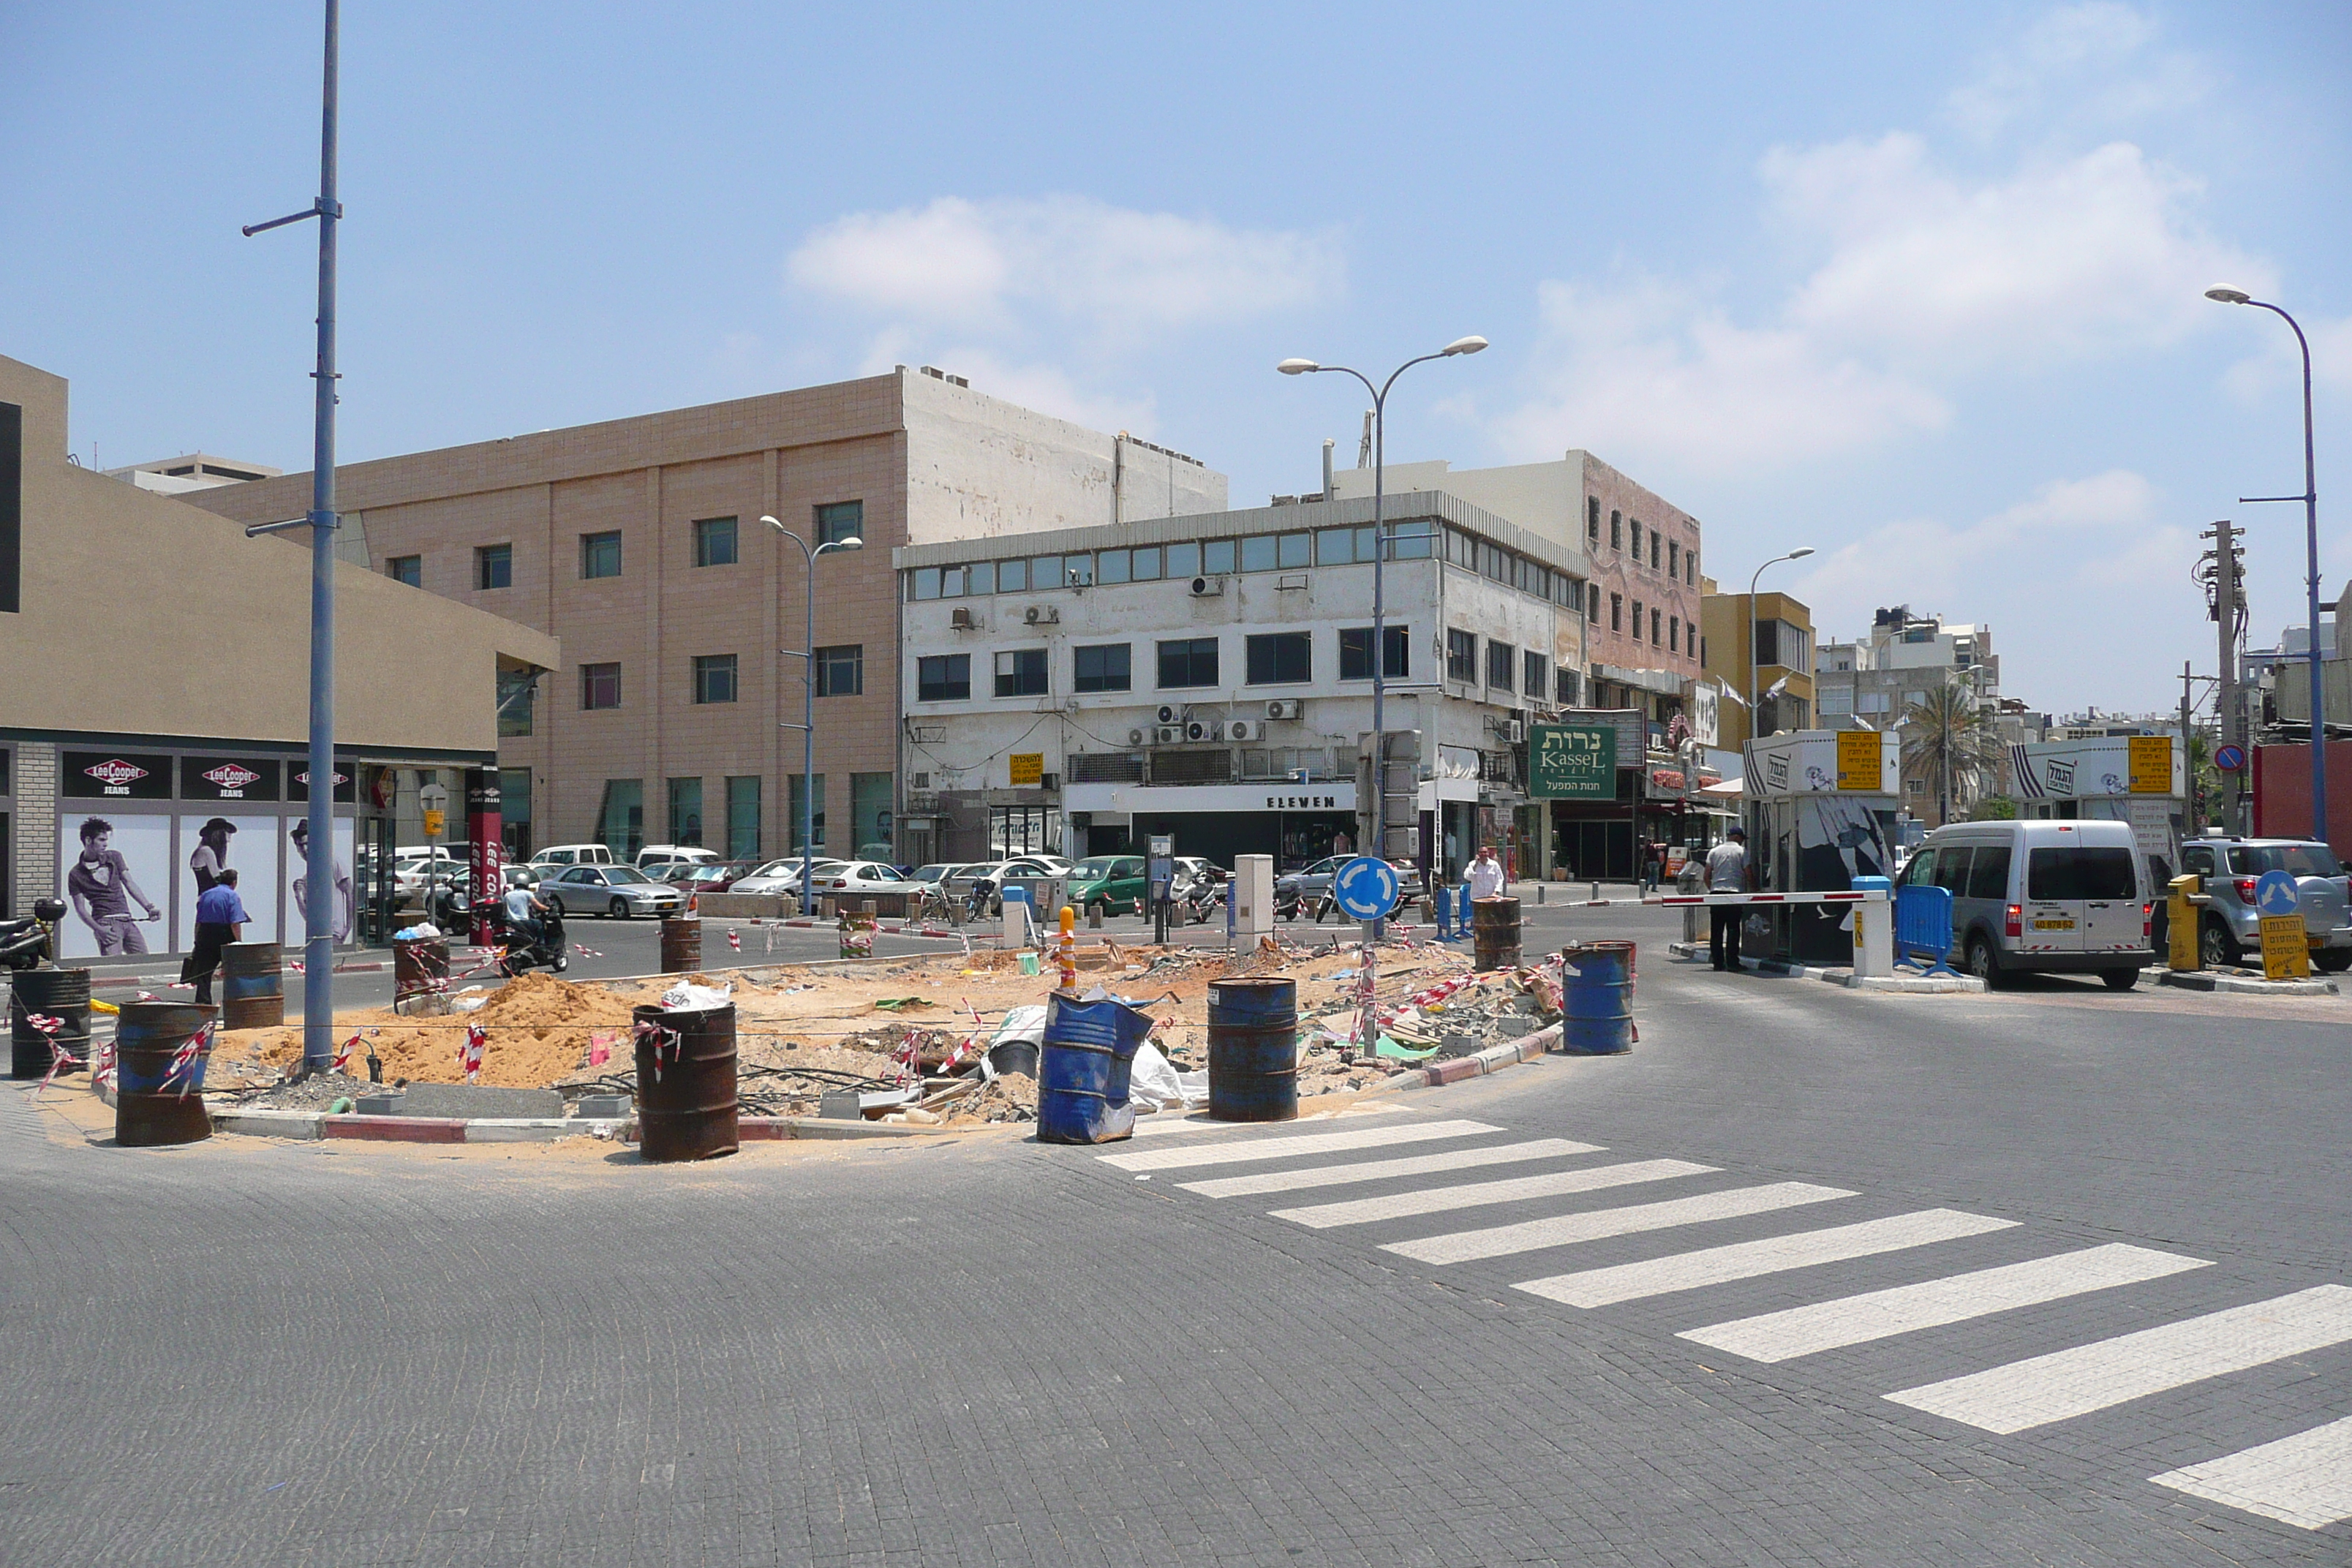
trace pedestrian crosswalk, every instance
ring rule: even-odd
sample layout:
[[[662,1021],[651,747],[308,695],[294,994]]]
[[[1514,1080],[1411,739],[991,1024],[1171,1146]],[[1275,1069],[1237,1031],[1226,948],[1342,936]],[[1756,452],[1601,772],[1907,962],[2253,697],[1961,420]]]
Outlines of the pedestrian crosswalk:
[[[1676,1158],[1617,1158],[1603,1146],[1565,1138],[1524,1138],[1481,1121],[1423,1117],[1384,1106],[1365,1122],[1234,1126],[1189,1121],[1153,1127],[1153,1142],[1097,1156],[1107,1167],[1137,1173],[1255,1168],[1179,1182],[1183,1191],[1212,1201],[1314,1193],[1317,1200],[1264,1211],[1282,1224],[1361,1236],[1386,1253],[1437,1268],[1525,1258],[1570,1266],[1510,1282],[1516,1291],[1584,1311],[1649,1303],[1697,1317],[1712,1290],[1763,1280],[1785,1305],[1680,1330],[1680,1340],[1759,1363],[1779,1364],[1938,1330],[1960,1348],[2027,1308],[2081,1311],[2088,1326],[2068,1348],[1991,1364],[1953,1378],[1882,1391],[1886,1401],[1979,1431],[2006,1436],[2083,1418],[2352,1342],[2352,1289],[2331,1283],[2211,1310],[2118,1334],[2095,1331],[2122,1312],[2147,1313],[2127,1293],[2164,1279],[2191,1280],[2213,1260],[2122,1242],[2052,1251],[2051,1238],[2015,1220],[1941,1206],[1856,1219],[1867,1201],[1847,1189],[1799,1180],[1743,1182],[1718,1167]],[[2147,1478],[2168,1490],[2310,1531],[2352,1521],[2352,1415]],[[1578,1248],[1654,1233],[1665,1251],[1622,1263]],[[1853,1267],[1871,1267],[1903,1282],[1860,1290],[1851,1284]],[[1466,1223],[1509,1205],[1530,1206],[1501,1223]],[[1777,1233],[1723,1241],[1742,1221]],[[1963,1265],[1952,1247],[1975,1243]]]

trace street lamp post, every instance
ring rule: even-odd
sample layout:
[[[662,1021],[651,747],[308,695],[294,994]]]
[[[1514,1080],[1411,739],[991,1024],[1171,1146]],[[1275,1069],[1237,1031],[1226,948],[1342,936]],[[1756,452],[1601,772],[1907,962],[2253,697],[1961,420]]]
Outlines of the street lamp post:
[[[827,553],[862,550],[862,538],[856,536],[812,547],[772,515],[763,515],[761,521],[797,545],[803,552],[806,601],[803,649],[804,721],[798,726],[783,724],[780,727],[799,727],[803,731],[803,813],[802,817],[803,856],[800,915],[808,916],[813,909],[814,729],[814,560]]]
[[[1435,353],[1407,360],[1377,386],[1363,373],[1346,366],[1322,364],[1304,358],[1283,359],[1276,367],[1283,374],[1339,373],[1355,376],[1372,395],[1374,405],[1375,540],[1370,662],[1372,674],[1372,839],[1381,858],[1389,859],[1385,808],[1387,763],[1384,735],[1385,660],[1384,572],[1387,546],[1384,521],[1384,411],[1387,394],[1407,368],[1433,360],[1478,353],[1489,345],[1486,338],[1472,335],[1459,338]],[[1373,922],[1376,941],[1382,922]],[[1360,837],[1362,824],[1361,805],[1360,801]]]
[[[2305,472],[2305,490],[2298,496],[2241,498],[2242,503],[2302,501],[2306,507],[2308,647],[2310,715],[2312,835],[2315,841],[2327,843],[2326,778],[2325,742],[2324,672],[2320,644],[2320,573],[2316,523],[2316,500],[2314,447],[2311,356],[2304,331],[2288,311],[2276,305],[2254,300],[2243,291],[2223,286],[2206,289],[2206,297],[2218,302],[2249,306],[2272,311],[2286,321],[2295,334],[2302,355]],[[2231,611],[2224,605],[2221,613],[2226,617]]]
[[[1800,547],[1795,550],[1763,563],[1751,576],[1751,587],[1748,601],[1748,637],[1747,661],[1749,667],[1748,720],[1750,740],[1761,738],[1758,733],[1758,676],[1755,632],[1757,623],[1756,609],[1757,586],[1762,572],[1773,564],[1804,558],[1814,552],[1813,547]]]

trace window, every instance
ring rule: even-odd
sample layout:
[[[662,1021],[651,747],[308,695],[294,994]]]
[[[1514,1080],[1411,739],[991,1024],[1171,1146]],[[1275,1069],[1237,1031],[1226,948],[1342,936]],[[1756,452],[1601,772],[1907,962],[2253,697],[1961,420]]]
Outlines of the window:
[[[1106,585],[1128,583],[1131,576],[1131,552],[1127,550],[1107,550],[1099,552],[1097,559],[1098,581]]]
[[[1969,845],[1945,846],[1940,851],[1934,869],[1932,885],[1948,890],[1956,897],[1962,896],[1969,884],[1972,849]]]
[[[918,661],[918,695],[920,701],[966,700],[971,695],[970,669],[971,658],[969,654],[920,657]]]
[[[998,593],[1027,592],[1029,584],[1029,563],[1025,558],[1001,562],[996,564],[995,588]]]
[[[836,543],[854,538],[863,539],[863,501],[859,500],[820,504],[814,508],[814,523],[818,544]]]
[[[1678,616],[1670,616],[1668,622],[1668,640],[1667,645],[1670,651],[1680,651],[1681,623]]]
[[[1000,698],[1045,695],[1048,690],[1047,654],[1045,648],[998,651],[994,657],[994,695]]]
[[[1643,638],[1644,632],[1644,607],[1641,601],[1636,600],[1632,602],[1631,630],[1633,639],[1637,642]]]
[[[1246,639],[1246,680],[1251,685],[1305,682],[1311,679],[1311,634],[1306,631],[1248,636]]]
[[[1610,605],[1610,628],[1612,633],[1622,631],[1623,595],[1612,592],[1609,596]]]
[[[1580,700],[1579,689],[1580,681],[1579,672],[1562,666],[1555,670],[1555,681],[1554,700],[1557,705],[1566,707],[1577,705]]]
[[[1073,648],[1073,690],[1080,692],[1128,691],[1131,685],[1131,644],[1079,647]]]
[[[727,857],[733,859],[756,859],[761,853],[762,779],[758,775],[735,775],[726,777]]]
[[[1513,646],[1489,639],[1486,649],[1486,684],[1491,688],[1506,691],[1514,690],[1515,678],[1514,667],[1517,651]]]
[[[1318,531],[1314,536],[1316,565],[1348,564],[1357,560],[1356,530],[1349,528],[1334,528]],[[1368,553],[1362,558],[1369,562],[1372,557]]]
[[[969,568],[961,564],[940,568],[940,597],[950,598],[965,596],[968,591]]]
[[[581,668],[583,685],[582,707],[586,710],[618,709],[622,702],[621,666],[617,662],[583,664]]]
[[[617,531],[583,534],[580,536],[581,576],[584,579],[618,577],[622,573],[622,534]]]
[[[1135,582],[1157,581],[1161,575],[1161,550],[1158,547],[1138,547],[1131,552],[1131,577]]]
[[[2034,901],[2084,900],[2135,900],[2138,896],[2132,850],[2121,847],[2078,847],[2032,849],[2029,856],[2027,898]]]
[[[1030,591],[1042,592],[1064,586],[1062,558],[1057,555],[1033,557],[1028,563],[1028,582]]]
[[[1164,548],[1165,574],[1169,578],[1188,579],[1201,574],[1202,547],[1198,542],[1171,544]]]
[[[478,590],[503,589],[511,585],[512,573],[512,548],[509,543],[478,547],[476,551],[476,584]]]
[[[1095,581],[1095,563],[1092,554],[1081,553],[1063,556],[1061,585],[1071,587],[1091,586]]]
[[[692,524],[694,564],[698,568],[737,563],[738,559],[737,519],[732,517],[697,520]]]
[[[991,561],[974,563],[966,568],[968,594],[974,595],[992,595],[996,590],[996,564]]]
[[[1824,685],[1818,690],[1818,701],[1821,713],[1825,716],[1848,714],[1853,711],[1853,692],[1847,687]]]
[[[1666,545],[1667,560],[1667,575],[1672,578],[1680,574],[1680,547],[1678,542],[1670,541]]]
[[[1241,570],[1244,572],[1275,570],[1276,563],[1276,544],[1274,535],[1252,535],[1241,541]]]
[[[788,775],[788,853],[798,854],[825,846],[825,774],[814,775],[814,789],[810,787],[810,775],[792,774]]]
[[[941,596],[941,574],[938,567],[917,569],[908,574],[908,597],[910,601],[935,600]]]
[[[702,843],[703,780],[698,777],[668,779],[668,841],[676,845],[699,847]]]
[[[1654,607],[1651,611],[1649,624],[1650,640],[1654,647],[1661,645],[1662,612]]]
[[[1696,550],[1689,550],[1685,552],[1684,562],[1684,575],[1686,584],[1696,585]]]
[[[410,586],[421,586],[421,555],[411,554],[389,558],[386,563],[386,574],[394,580]]]
[[[2235,874],[2261,876],[2275,869],[2295,877],[2333,879],[2344,876],[2344,869],[2328,846],[2314,842],[2240,847],[2230,850],[2231,868]]]
[[[1476,637],[1469,632],[1449,627],[1446,636],[1446,675],[1449,679],[1465,682],[1475,682],[1477,677],[1476,663]]]
[[[889,772],[851,773],[853,853],[887,859],[892,858],[893,837],[890,809],[894,779]],[[895,878],[896,872],[887,866],[875,868]]]
[[[1643,549],[1643,525],[1639,521],[1628,518],[1628,529],[1631,544],[1631,553],[1637,565],[1642,559]]]
[[[1856,714],[1870,715],[1881,715],[1890,713],[1892,707],[1892,697],[1890,692],[1862,690],[1855,694],[1853,710]]]
[[[1598,584],[1587,583],[1588,601],[1586,608],[1586,619],[1598,622],[1601,614],[1601,591]]]
[[[1549,683],[1549,661],[1538,652],[1531,650],[1523,655],[1524,667],[1521,690],[1531,698],[1540,700]]]
[[[1202,572],[1211,574],[1229,574],[1237,571],[1237,542],[1231,539],[1206,541],[1202,544]]]
[[[2011,848],[2008,845],[1977,847],[1966,893],[1968,897],[2000,900],[2007,900],[2011,864]]]
[[[1282,568],[1302,568],[1312,564],[1312,535],[1304,531],[1279,534],[1276,538],[1278,565]]]
[[[1390,524],[1389,558],[1392,560],[1423,560],[1431,558],[1434,552],[1436,525],[1424,518]],[[1362,549],[1363,531],[1359,530],[1359,549]]]
[[[814,654],[817,697],[830,697],[863,694],[863,645],[840,645],[816,648]]]
[[[1371,627],[1344,628],[1339,632],[1339,679],[1344,680],[1370,679],[1372,672],[1370,664]],[[1403,679],[1409,678],[1410,627],[1387,626],[1383,629],[1384,655],[1382,675],[1384,679]]]
[[[1213,637],[1160,642],[1158,646],[1158,686],[1161,689],[1213,687],[1218,684],[1218,640]]]
[[[696,704],[731,703],[737,701],[737,655],[729,654],[714,656],[695,656],[692,660],[693,700]]]
[[[1654,527],[1650,535],[1650,563],[1653,569],[1658,568],[1660,564],[1661,534]]]
[[[1620,511],[1612,510],[1610,514],[1610,547],[1613,550],[1622,550],[1622,517]]]
[[[643,785],[640,779],[605,780],[595,837],[618,858],[633,858],[644,846]]]
[[[1587,531],[1589,546],[1593,549],[1599,548],[1601,533],[1601,505],[1597,497],[1587,497]]]

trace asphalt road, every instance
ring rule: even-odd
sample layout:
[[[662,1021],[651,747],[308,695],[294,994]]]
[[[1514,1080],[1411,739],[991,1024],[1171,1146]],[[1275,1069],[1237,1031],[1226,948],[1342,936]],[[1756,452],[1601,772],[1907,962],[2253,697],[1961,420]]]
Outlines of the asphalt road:
[[[1533,910],[1530,946],[1575,932],[1643,942],[1633,1055],[1541,1062],[1311,1127],[1176,1131],[1103,1151],[1048,1147],[999,1134],[880,1150],[768,1145],[708,1166],[651,1168],[612,1150],[363,1149],[225,1140],[180,1151],[121,1151],[0,1096],[0,1318],[18,1333],[0,1421],[0,1561],[49,1563],[999,1563],[2110,1564],[2344,1563],[2352,1528],[2258,1512],[2352,1513],[2352,1450],[2293,1443],[2352,1414],[2346,1001],[2248,1001],[2060,981],[1980,997],[1879,996],[1664,961],[1670,913]],[[1337,1134],[1352,1145],[1285,1153],[1269,1139]]]

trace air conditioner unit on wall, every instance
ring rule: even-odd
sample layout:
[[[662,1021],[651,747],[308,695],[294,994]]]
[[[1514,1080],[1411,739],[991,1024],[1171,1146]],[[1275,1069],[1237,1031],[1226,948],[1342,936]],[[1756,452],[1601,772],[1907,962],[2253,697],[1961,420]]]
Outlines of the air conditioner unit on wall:
[[[1183,716],[1180,708],[1171,704],[1163,704],[1159,707],[1157,713],[1157,723],[1166,725],[1181,723]]]
[[[1191,580],[1190,592],[1192,596],[1198,597],[1219,596],[1224,592],[1224,580],[1221,577],[1198,576]]]
[[[1300,701],[1296,700],[1274,700],[1265,703],[1265,716],[1268,721],[1295,720],[1299,719],[1302,710]]]
[[[1513,718],[1503,721],[1502,727],[1505,739],[1511,743],[1520,743],[1526,740],[1526,727],[1523,719]]]
[[[1262,721],[1247,720],[1232,720],[1223,726],[1225,738],[1236,742],[1249,742],[1259,738],[1263,731]]]
[[[1058,607],[1051,605],[1031,605],[1024,611],[1024,623],[1032,626],[1058,624],[1059,619]]]
[[[1129,744],[1133,745],[1143,745],[1147,740],[1147,731],[1139,727],[1130,729],[1129,735]]]
[[[1161,745],[1181,744],[1185,739],[1185,727],[1181,724],[1165,724],[1156,727],[1157,742]]]
[[[1183,727],[1183,733],[1187,740],[1195,742],[1223,739],[1223,725],[1204,721],[1190,721]]]
[[[966,606],[957,606],[951,609],[950,619],[950,629],[964,630],[977,629],[978,623],[971,609]]]

